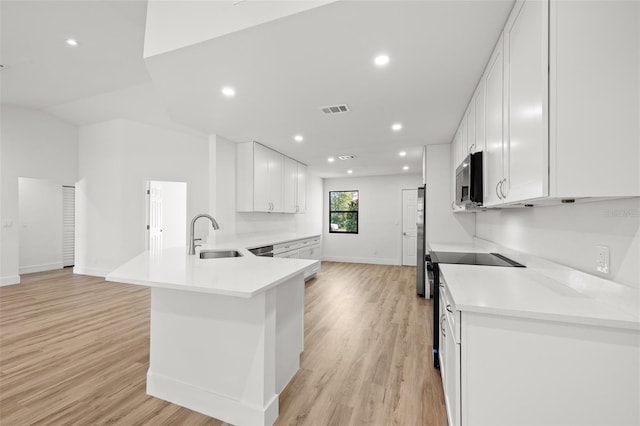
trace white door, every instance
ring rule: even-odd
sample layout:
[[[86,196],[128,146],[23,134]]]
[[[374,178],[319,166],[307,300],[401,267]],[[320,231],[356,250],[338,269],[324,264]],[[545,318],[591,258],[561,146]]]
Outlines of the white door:
[[[149,181],[147,193],[148,201],[148,247],[150,251],[156,251],[164,248],[186,246],[187,212],[187,184],[183,182],[173,182]]]
[[[412,189],[408,190],[403,190],[403,231],[402,238],[403,242],[402,261],[402,265],[416,266],[417,252],[417,219],[418,193],[417,189]]]

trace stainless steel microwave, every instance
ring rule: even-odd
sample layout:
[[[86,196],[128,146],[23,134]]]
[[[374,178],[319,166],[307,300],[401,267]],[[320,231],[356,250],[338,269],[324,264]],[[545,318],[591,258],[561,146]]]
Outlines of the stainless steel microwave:
[[[483,205],[483,183],[482,178],[483,174],[482,159],[482,152],[476,152],[468,155],[456,170],[456,183],[455,187],[456,193],[456,199],[455,203],[459,206],[472,207],[479,207]]]

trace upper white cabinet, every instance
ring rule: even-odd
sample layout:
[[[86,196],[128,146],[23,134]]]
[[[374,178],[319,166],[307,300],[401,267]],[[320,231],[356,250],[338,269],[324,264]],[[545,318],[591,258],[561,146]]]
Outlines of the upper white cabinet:
[[[473,153],[483,151],[485,150],[485,86],[482,82],[479,84],[473,99],[473,103],[475,107],[475,128],[474,135],[475,139],[470,150]]]
[[[306,212],[307,196],[307,166],[303,164],[298,162],[297,165],[296,197],[296,213],[302,213]]]
[[[284,157],[284,181],[283,185],[284,197],[284,212],[289,213],[296,213],[297,183],[297,162],[289,157]]]
[[[504,113],[503,109],[504,103],[503,94],[504,80],[503,71],[504,67],[503,38],[501,36],[490,59],[485,75],[479,84],[485,86],[486,101],[485,106],[485,150],[483,156],[483,197],[485,206],[500,204],[502,197],[499,192],[499,187],[504,178],[504,151],[505,151],[503,130],[504,126]]]
[[[284,212],[289,213],[304,212],[306,208],[306,166],[282,154],[256,142],[250,142],[237,144],[236,196],[237,212]]]
[[[306,211],[306,166],[299,162],[288,157],[284,157],[284,184],[283,188],[284,192],[284,213],[302,213]]]
[[[517,0],[460,125],[452,147],[453,173],[461,160],[459,134],[466,127],[468,136],[467,149],[476,152],[484,142],[484,205],[488,207],[507,205],[532,205],[566,199],[640,196],[640,2],[610,2]],[[469,132],[472,120],[476,132]]]
[[[620,197],[640,195],[640,1],[552,1],[550,8],[550,195],[557,198],[592,197]]]
[[[237,211],[244,212],[283,212],[283,182],[284,156],[256,142],[237,144]]]
[[[504,178],[499,190],[504,202],[510,203],[548,196],[548,28],[548,3],[537,0],[516,3],[504,31],[504,83],[505,106],[504,135],[505,139],[504,160]]]

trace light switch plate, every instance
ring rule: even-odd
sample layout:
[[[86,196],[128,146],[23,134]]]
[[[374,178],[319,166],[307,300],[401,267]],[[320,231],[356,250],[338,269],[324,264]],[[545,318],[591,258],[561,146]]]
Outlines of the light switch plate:
[[[607,275],[610,271],[610,252],[608,247],[604,246],[597,246],[597,252],[596,267],[597,271]]]

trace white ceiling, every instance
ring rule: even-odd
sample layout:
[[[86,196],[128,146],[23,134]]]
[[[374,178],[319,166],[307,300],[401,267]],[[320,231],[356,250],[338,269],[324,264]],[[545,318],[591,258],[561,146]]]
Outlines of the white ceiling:
[[[358,176],[402,173],[402,165],[410,165],[410,171],[419,172],[423,144],[449,143],[513,3],[509,0],[457,1],[340,1],[235,32],[199,44],[147,58],[143,60],[146,1],[1,1],[1,62],[7,67],[0,74],[2,102],[40,109],[80,126],[120,116],[158,125],[223,136],[234,141],[258,140],[309,165],[322,177],[345,176],[348,168]],[[344,115],[324,116],[319,106],[346,102],[353,111]],[[373,67],[373,56],[384,51],[392,58],[386,69]],[[355,153],[357,160],[329,164],[326,157]],[[236,98],[226,99],[219,93],[224,83],[236,88]],[[75,49],[64,45],[65,38],[76,37],[81,45]],[[396,121],[403,122],[403,131],[394,134],[389,127]],[[292,141],[296,133],[305,135],[302,144]],[[404,160],[397,156],[400,149],[410,153]]]

